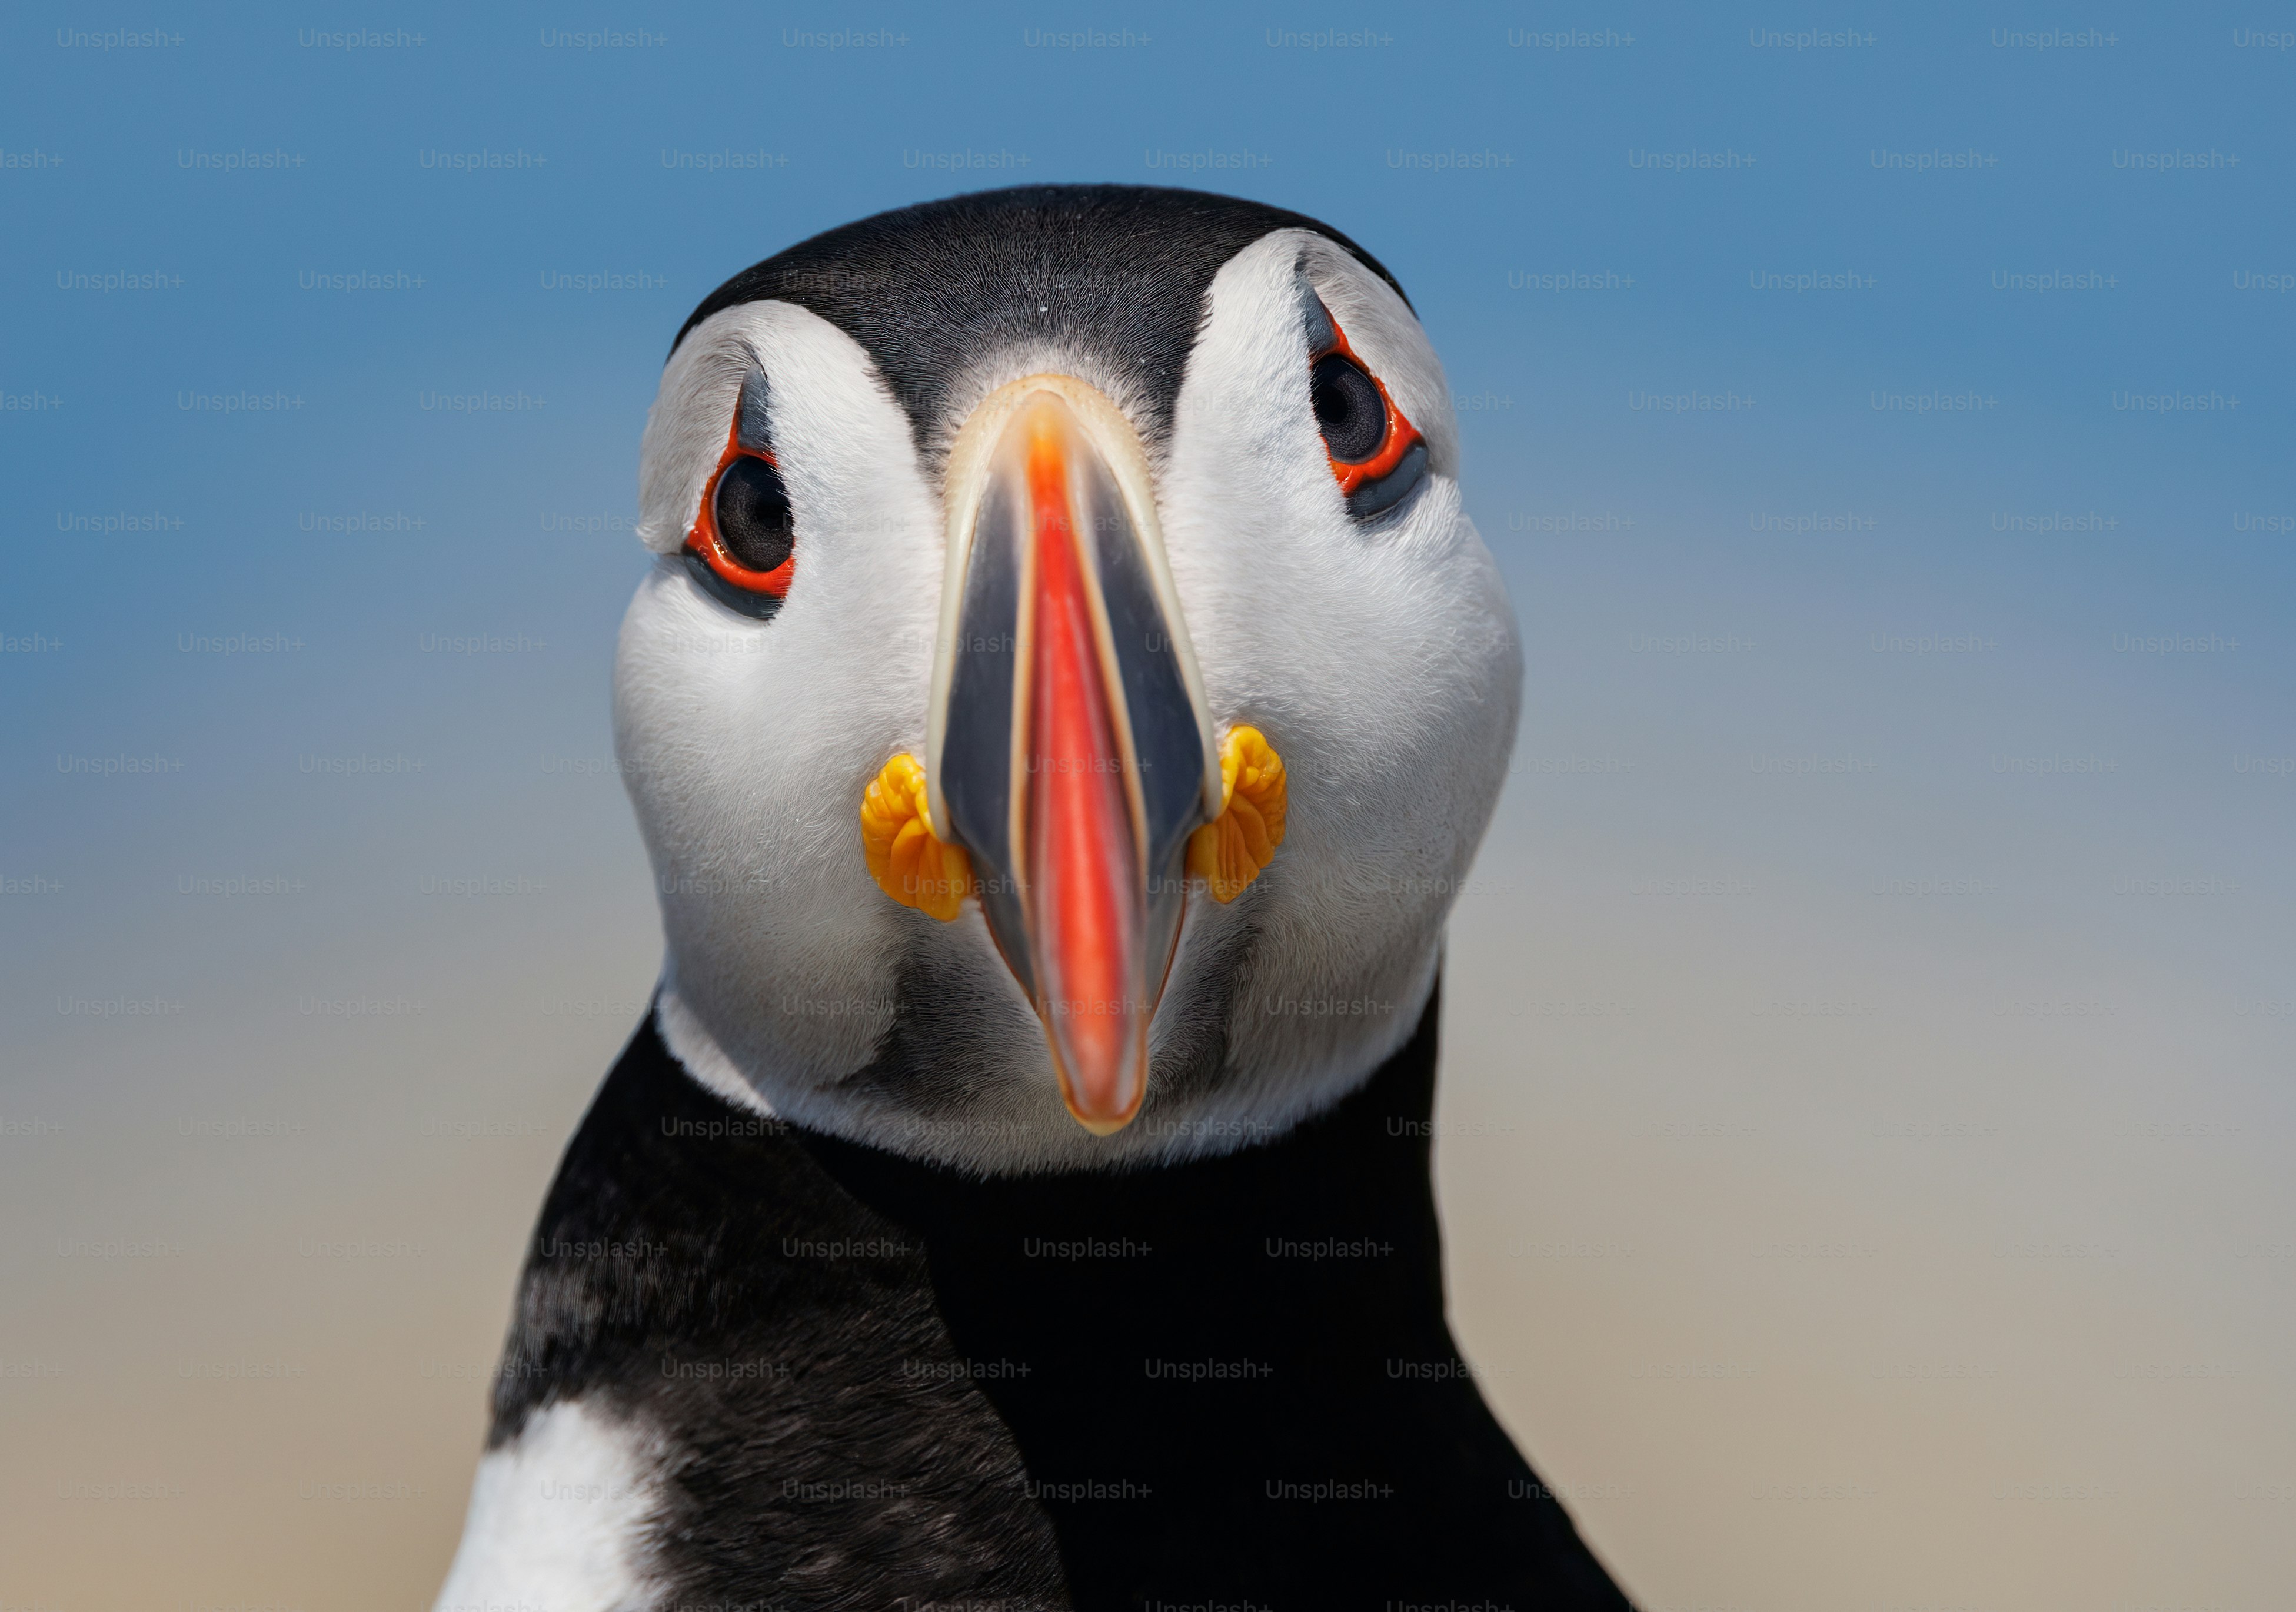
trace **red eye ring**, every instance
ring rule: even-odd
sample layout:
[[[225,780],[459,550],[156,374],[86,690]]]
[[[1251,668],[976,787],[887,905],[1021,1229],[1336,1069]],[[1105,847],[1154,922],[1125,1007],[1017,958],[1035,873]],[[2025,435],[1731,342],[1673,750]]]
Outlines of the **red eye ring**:
[[[1396,469],[1411,448],[1422,440],[1421,433],[1398,407],[1377,374],[1356,354],[1337,320],[1327,314],[1334,339],[1329,346],[1309,356],[1309,366],[1335,353],[1353,363],[1376,387],[1386,414],[1386,438],[1381,449],[1371,460],[1347,465],[1327,455],[1329,465],[1343,496],[1351,496],[1363,485],[1383,479]]]
[[[740,415],[737,410],[720,458],[702,489],[697,514],[685,542],[717,576],[732,587],[779,598],[786,597],[793,573],[794,552],[771,571],[759,572],[745,566],[726,549],[718,530],[715,511],[716,491],[726,468],[743,456],[757,459],[778,471],[778,461],[769,450],[743,448],[739,440]]]

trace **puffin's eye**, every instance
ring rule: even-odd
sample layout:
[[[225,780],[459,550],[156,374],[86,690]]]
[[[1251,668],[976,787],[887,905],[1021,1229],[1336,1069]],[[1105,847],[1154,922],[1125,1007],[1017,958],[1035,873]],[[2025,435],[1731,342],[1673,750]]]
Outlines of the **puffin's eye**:
[[[1387,411],[1379,389],[1365,371],[1346,357],[1333,351],[1317,360],[1311,372],[1311,395],[1314,409],[1331,459],[1342,465],[1357,465],[1374,458],[1388,434]]]
[[[1310,346],[1310,399],[1333,475],[1350,514],[1361,519],[1382,514],[1401,504],[1424,480],[1429,456],[1424,440],[1376,377],[1354,351],[1345,333],[1319,298],[1310,296],[1308,308]]]
[[[701,588],[726,606],[760,621],[772,618],[788,592],[793,572],[795,536],[791,501],[770,441],[766,380],[761,371],[752,370],[743,380],[721,456],[703,489],[683,554],[688,572]]]
[[[734,459],[719,475],[713,502],[716,530],[722,547],[745,570],[758,574],[772,573],[791,558],[793,542],[791,506],[779,469],[764,458],[744,456]]]

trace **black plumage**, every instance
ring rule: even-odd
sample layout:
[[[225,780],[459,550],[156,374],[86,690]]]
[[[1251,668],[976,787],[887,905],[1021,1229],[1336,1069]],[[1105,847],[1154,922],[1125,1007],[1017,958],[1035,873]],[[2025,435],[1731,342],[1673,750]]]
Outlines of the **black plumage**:
[[[649,1021],[630,1043],[581,1126],[545,1203],[496,1399],[493,1443],[512,1439],[536,1408],[569,1397],[630,1419],[660,1446],[672,1500],[652,1538],[676,1601],[838,1608],[935,1601],[1094,1608],[1214,1605],[1390,1610],[1398,1604],[1622,1608],[1627,1605],[1487,1410],[1447,1330],[1430,1171],[1436,1014],[1431,1001],[1414,1037],[1365,1085],[1326,1113],[1263,1145],[1170,1168],[980,1178],[787,1126],[732,1106],[685,1075]]]
[[[1236,198],[1173,188],[1093,185],[1028,186],[957,196],[873,216],[812,237],[742,271],[706,297],[681,328],[672,350],[698,323],[724,308],[767,299],[800,305],[840,328],[867,352],[929,455],[949,426],[949,391],[983,355],[1046,340],[1093,356],[1109,374],[1127,376],[1142,414],[1134,423],[1152,446],[1164,438],[1212,278],[1234,253],[1276,228],[1312,229],[1343,247],[1403,295],[1400,285],[1376,259],[1340,232],[1300,214]]]

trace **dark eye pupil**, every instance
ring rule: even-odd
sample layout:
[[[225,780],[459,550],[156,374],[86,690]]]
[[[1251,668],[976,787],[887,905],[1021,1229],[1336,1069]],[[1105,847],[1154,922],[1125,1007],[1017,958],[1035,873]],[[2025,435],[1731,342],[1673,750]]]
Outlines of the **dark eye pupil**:
[[[718,480],[713,510],[718,537],[726,553],[746,569],[762,572],[774,571],[791,556],[793,542],[791,513],[785,485],[778,471],[762,459],[744,455],[727,465]]]
[[[1333,352],[1316,361],[1311,372],[1311,399],[1331,458],[1343,464],[1358,464],[1374,457],[1387,437],[1386,412],[1381,394],[1368,374],[1343,356]]]

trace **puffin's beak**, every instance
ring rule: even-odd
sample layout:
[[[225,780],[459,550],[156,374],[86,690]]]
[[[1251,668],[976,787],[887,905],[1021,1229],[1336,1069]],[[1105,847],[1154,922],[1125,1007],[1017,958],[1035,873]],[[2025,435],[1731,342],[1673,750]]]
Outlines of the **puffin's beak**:
[[[947,475],[949,539],[929,741],[928,780],[933,819],[971,852],[991,936],[1041,1018],[1069,1111],[1094,1133],[1113,1133],[1137,1114],[1148,1081],[1147,1032],[1176,943],[1185,891],[1182,860],[1189,832],[1219,811],[1220,769],[1193,658],[1166,564],[1144,456],[1128,421],[1101,392],[1070,377],[1046,374],[1005,386],[978,408],[953,447]]]

